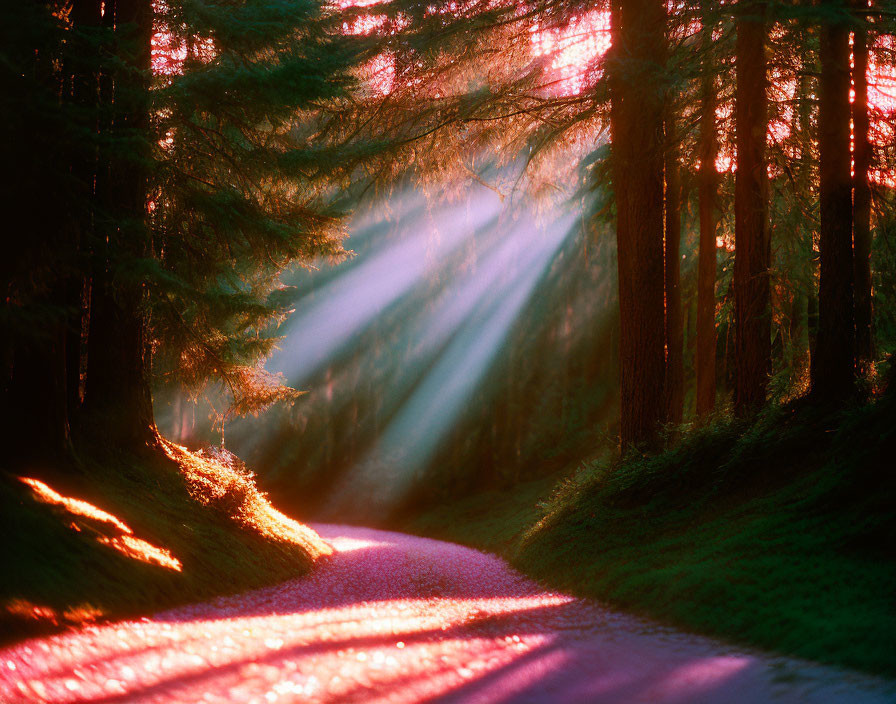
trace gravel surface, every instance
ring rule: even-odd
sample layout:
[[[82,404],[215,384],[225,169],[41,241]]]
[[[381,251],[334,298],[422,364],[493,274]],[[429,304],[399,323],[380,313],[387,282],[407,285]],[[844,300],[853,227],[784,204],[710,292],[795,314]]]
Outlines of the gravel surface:
[[[501,559],[456,545],[394,533],[344,526],[314,526],[337,550],[308,577],[261,590],[161,613],[152,617],[31,640],[0,651],[0,702],[227,702],[241,704],[275,702],[599,702],[847,703],[896,702],[894,683],[790,659],[752,653],[610,611],[594,603],[547,591],[512,571]]]

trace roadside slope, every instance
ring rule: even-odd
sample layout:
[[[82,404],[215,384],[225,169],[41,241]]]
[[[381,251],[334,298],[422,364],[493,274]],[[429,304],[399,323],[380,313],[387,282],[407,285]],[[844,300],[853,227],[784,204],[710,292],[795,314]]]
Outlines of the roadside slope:
[[[844,412],[821,412],[803,403],[774,408],[751,424],[724,419],[709,427],[689,432],[666,453],[590,463],[550,491],[547,481],[470,498],[423,513],[401,527],[411,531],[497,551],[510,557],[515,566],[546,584],[687,629],[811,659],[892,676],[896,673],[896,565],[891,548],[896,542],[896,475],[892,470],[896,449],[896,406],[892,397]]]
[[[6,642],[36,632],[57,630],[63,627],[149,613],[164,608],[279,582],[306,573],[317,558],[330,552],[329,546],[313,531],[278,512],[256,488],[253,476],[230,454],[193,453],[160,438],[152,454],[104,454],[74,463],[63,472],[34,466],[33,471],[0,474],[0,521],[4,538],[0,552],[0,623]]]

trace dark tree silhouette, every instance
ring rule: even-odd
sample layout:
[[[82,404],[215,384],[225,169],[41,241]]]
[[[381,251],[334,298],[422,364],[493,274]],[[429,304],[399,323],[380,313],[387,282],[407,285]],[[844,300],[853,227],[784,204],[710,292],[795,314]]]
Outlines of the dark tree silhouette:
[[[672,109],[669,105],[666,121],[665,187],[665,265],[664,278],[665,300],[665,337],[666,359],[665,379],[666,389],[666,420],[679,425],[683,420],[684,402],[683,341],[684,336],[680,279],[682,226],[681,219],[682,186],[680,170],[678,141]]]
[[[716,272],[716,207],[718,174],[715,165],[718,152],[718,142],[715,114],[717,104],[714,67],[712,61],[712,24],[706,20],[708,13],[704,12],[701,43],[704,59],[701,80],[701,97],[698,147],[700,164],[698,174],[699,228],[695,367],[696,379],[695,409],[698,417],[704,417],[714,409],[716,392],[716,338],[715,317],[716,299],[715,294]]]
[[[100,194],[100,206],[112,216],[107,222],[95,260],[91,298],[89,341],[85,409],[102,417],[102,427],[129,444],[140,445],[150,441],[155,430],[150,387],[149,356],[144,285],[135,271],[120,272],[114,279],[111,273],[111,259],[124,256],[136,261],[149,255],[149,234],[146,221],[148,170],[151,156],[147,135],[149,131],[149,91],[153,9],[151,0],[112,0],[104,10],[114,18],[121,65],[113,77],[113,90],[109,99],[111,140],[132,144],[130,149],[116,149],[102,166],[107,169],[108,181]]]
[[[816,352],[811,361],[812,393],[821,400],[837,400],[845,398],[853,391],[855,379],[855,316],[853,288],[854,272],[852,238],[852,188],[850,144],[850,83],[849,28],[846,4],[838,0],[827,0],[822,6],[829,11],[824,14],[820,48],[821,71],[819,105],[820,233],[819,322]]]
[[[757,408],[765,402],[771,356],[769,305],[770,295],[770,239],[767,218],[767,169],[765,150],[767,126],[766,7],[765,2],[744,2],[739,5],[737,22],[736,75],[736,118],[737,168],[735,190],[735,254],[734,277],[735,317],[735,408],[740,414]]]
[[[860,15],[856,19],[853,36],[853,82],[855,97],[852,107],[854,146],[853,157],[854,161],[853,232],[855,267],[855,303],[856,357],[859,369],[864,373],[874,356],[872,328],[871,229],[871,192],[869,178],[872,155],[869,138],[868,69],[869,50],[868,45],[867,18]],[[860,8],[863,3],[855,2]]]

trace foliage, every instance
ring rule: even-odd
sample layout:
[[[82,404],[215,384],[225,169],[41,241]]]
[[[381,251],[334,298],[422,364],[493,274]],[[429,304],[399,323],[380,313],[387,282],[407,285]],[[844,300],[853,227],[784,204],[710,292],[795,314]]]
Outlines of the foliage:
[[[368,147],[362,139],[344,149],[320,128],[326,112],[339,101],[350,100],[356,83],[351,70],[365,56],[363,44],[332,30],[333,10],[313,0],[254,0],[237,4],[184,1],[131,3],[150,10],[152,28],[111,21],[116,5],[88,1],[15,4],[5,16],[0,66],[4,88],[2,119],[19,137],[4,143],[4,159],[18,175],[6,193],[14,230],[35,235],[14,237],[3,269],[4,305],[0,319],[11,357],[30,339],[39,343],[47,323],[89,336],[90,293],[110,288],[116,301],[147,324],[156,380],[176,384],[195,394],[210,380],[219,380],[233,397],[230,413],[256,412],[276,401],[296,397],[290,390],[275,391],[276,379],[257,368],[277,341],[277,325],[290,310],[290,293],[278,280],[286,266],[320,257],[343,258],[341,221],[346,211],[342,192]],[[151,69],[139,63],[150,53],[148,29],[153,33]]]
[[[896,532],[890,505],[895,488],[885,468],[893,446],[893,399],[889,398],[842,414],[821,412],[797,403],[769,410],[751,425],[727,419],[688,435],[682,443],[657,456],[627,458],[590,467],[586,481],[559,491],[546,505],[544,516],[522,537],[515,560],[522,568],[555,584],[686,627],[820,660],[878,672],[894,672],[896,656],[887,634],[896,618],[888,595],[896,584],[896,570],[886,548]]]
[[[321,112],[334,100],[347,98],[353,85],[350,71],[359,50],[326,29],[329,20],[319,3],[258,0],[235,7],[188,1],[163,5],[155,23],[169,34],[169,46],[187,53],[179,70],[157,75],[153,89],[154,195],[150,221],[157,258],[148,278],[152,293],[151,320],[160,344],[156,357],[159,370],[197,394],[209,377],[222,380],[233,398],[229,413],[255,413],[276,401],[296,398],[288,389],[277,391],[278,379],[256,367],[276,342],[276,327],[290,309],[290,291],[279,282],[279,275],[291,262],[343,257],[340,222],[345,210],[339,205],[339,186],[355,166],[350,154],[317,133]]]
[[[520,569],[554,588],[563,589],[687,629],[834,664],[890,675],[896,672],[896,655],[890,635],[896,622],[891,596],[896,584],[896,570],[889,547],[896,535],[892,504],[895,488],[889,462],[895,445],[893,395],[843,411],[819,411],[802,400],[769,408],[752,423],[720,416],[712,423],[685,433],[679,442],[655,456],[604,457],[584,464],[551,487],[550,479],[519,486],[519,492],[489,492],[431,508],[404,520],[402,528],[503,553]]]

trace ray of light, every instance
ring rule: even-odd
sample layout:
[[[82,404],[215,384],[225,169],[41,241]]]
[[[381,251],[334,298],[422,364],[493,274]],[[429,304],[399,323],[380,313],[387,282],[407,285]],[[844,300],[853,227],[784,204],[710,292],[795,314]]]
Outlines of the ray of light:
[[[455,425],[466,404],[479,385],[543,273],[572,230],[575,214],[565,214],[544,229],[532,225],[532,214],[523,212],[504,233],[505,241],[485,258],[471,275],[460,278],[441,305],[425,321],[425,329],[419,332],[426,346],[431,350],[450,337],[450,342],[399,410],[369,454],[344,477],[331,499],[330,512],[385,510],[399,500],[410,482],[430,460],[447,434]]]
[[[270,369],[283,372],[293,386],[300,386],[354,336],[361,332],[380,314],[423,280],[448,256],[497,215],[500,203],[496,195],[486,191],[477,195],[464,209],[439,210],[437,220],[424,217],[413,218],[400,224],[404,234],[396,243],[377,252],[332,281],[300,304],[290,322],[289,331],[294,331],[268,365]]]

